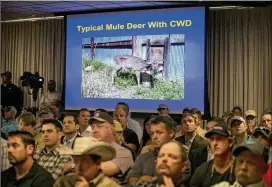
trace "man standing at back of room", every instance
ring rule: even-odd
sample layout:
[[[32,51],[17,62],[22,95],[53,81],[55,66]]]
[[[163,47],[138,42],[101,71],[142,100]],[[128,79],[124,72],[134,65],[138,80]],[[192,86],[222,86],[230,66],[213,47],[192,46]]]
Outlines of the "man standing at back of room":
[[[91,137],[92,135],[92,129],[89,124],[89,120],[91,117],[89,110],[87,108],[84,108],[80,109],[78,117],[79,127],[78,134],[83,137]]]
[[[21,109],[23,106],[23,94],[21,90],[15,85],[11,82],[12,77],[12,73],[8,71],[1,73],[2,82],[1,87],[1,102],[2,108],[9,106],[13,106],[15,107],[17,111],[17,115],[19,115],[21,113]]]
[[[127,115],[127,128],[131,129],[132,130],[137,134],[139,142],[140,143],[142,139],[143,133],[143,127],[141,127],[141,125],[136,121],[130,118],[130,113],[128,104],[127,104],[123,102],[119,102],[119,104],[118,102],[115,108],[115,110],[119,110],[117,109],[121,108],[126,111]]]

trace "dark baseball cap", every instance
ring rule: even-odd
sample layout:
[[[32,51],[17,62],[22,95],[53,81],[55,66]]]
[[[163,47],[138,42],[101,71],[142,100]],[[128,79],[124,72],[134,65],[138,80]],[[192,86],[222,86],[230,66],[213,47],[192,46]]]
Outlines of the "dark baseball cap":
[[[253,135],[254,137],[259,134],[260,134],[269,139],[270,139],[270,130],[267,128],[263,127],[259,127],[255,129],[253,133]]]
[[[12,73],[10,71],[6,71],[6,72],[1,73],[1,77],[4,76],[6,76],[10,78],[12,77]]]
[[[218,122],[210,131],[208,131],[205,135],[206,138],[210,138],[213,134],[217,134],[222,135],[227,137],[231,136],[231,133],[226,123],[227,122],[222,121]]]
[[[160,104],[157,109],[157,110],[162,109],[168,109],[168,106],[164,104]]]
[[[247,139],[242,145],[237,147],[233,152],[233,154],[236,158],[242,151],[247,150],[253,153],[254,154],[261,156],[264,156],[265,163],[266,162],[268,161],[268,157],[269,151],[267,147],[266,147],[262,144],[256,140],[254,139]]]
[[[42,108],[38,113],[38,116],[40,116],[44,114],[52,114],[52,110],[48,107],[44,107],[46,108]]]
[[[92,124],[93,121],[106,122],[107,122],[113,125],[114,123],[113,118],[107,113],[103,112],[99,112],[94,115],[96,116],[91,117],[89,121],[89,124]]]

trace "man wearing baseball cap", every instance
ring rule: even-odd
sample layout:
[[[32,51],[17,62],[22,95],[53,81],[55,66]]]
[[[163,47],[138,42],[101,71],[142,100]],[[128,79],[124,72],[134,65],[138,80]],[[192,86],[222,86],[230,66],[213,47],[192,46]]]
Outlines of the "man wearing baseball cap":
[[[1,132],[5,134],[5,136],[7,136],[9,132],[18,130],[18,125],[15,119],[16,119],[17,111],[15,107],[11,106],[6,106],[8,107],[3,108],[5,120],[2,124]]]
[[[266,186],[263,180],[263,176],[265,173],[267,169],[268,165],[267,166],[268,154],[268,149],[263,145],[257,141],[253,139],[251,139],[246,141],[241,145],[234,150],[233,154],[236,158],[236,162],[235,171],[236,180],[234,184],[232,185],[228,182],[222,182],[214,186],[215,187],[266,187]]]
[[[72,149],[67,148],[67,149],[62,151],[61,154],[72,155],[73,159],[75,163],[75,174],[60,177],[55,183],[53,187],[65,187],[84,186],[107,187],[105,186],[114,187],[119,187],[120,185],[104,175],[101,169],[101,163],[104,162],[109,161],[114,159],[116,155],[115,149],[110,145],[106,143],[98,141],[94,138],[90,137],[78,137],[75,141],[74,148]]]
[[[101,163],[101,168],[104,174],[109,177],[113,177],[119,181],[117,182],[123,182],[123,181],[129,170],[133,165],[133,159],[132,155],[130,151],[124,147],[116,143],[115,140],[114,123],[113,118],[106,113],[102,112],[98,113],[89,120],[89,125],[91,126],[92,130],[92,136],[98,140],[99,141],[107,143],[113,147],[116,151],[116,157],[112,160],[105,162]]]
[[[2,107],[13,106],[15,107],[18,113],[16,114],[20,114],[21,110],[21,108],[23,105],[23,94],[21,90],[15,85],[11,82],[12,74],[11,72],[7,71],[2,73],[1,74],[2,81],[1,88],[1,103]]]
[[[169,111],[168,106],[164,104],[160,104],[157,109],[158,113],[158,115],[164,115],[168,116],[169,115]]]
[[[257,115],[255,111],[253,110],[247,110],[245,113],[245,120],[248,127],[248,134],[252,134],[257,125]]]
[[[249,139],[251,139],[252,138],[248,135],[247,130],[248,126],[247,128],[246,121],[240,116],[234,116],[230,121],[230,125],[232,134],[235,138],[235,143],[234,148],[240,145],[244,142]]]
[[[220,121],[212,129],[205,134],[205,137],[209,139],[209,146],[211,151],[214,155],[214,159],[204,163],[197,168],[194,173],[191,179],[190,183],[190,187],[209,187],[214,185],[222,181],[227,181],[231,183],[235,182],[234,169],[235,163],[232,154],[233,138],[229,129],[227,125],[224,121]]]

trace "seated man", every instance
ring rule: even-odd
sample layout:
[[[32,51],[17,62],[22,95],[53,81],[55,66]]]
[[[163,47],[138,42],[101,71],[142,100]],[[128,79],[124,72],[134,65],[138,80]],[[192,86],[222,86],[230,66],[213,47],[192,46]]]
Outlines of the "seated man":
[[[43,140],[42,135],[41,133],[35,131],[34,129],[36,125],[36,121],[35,117],[32,113],[28,112],[24,113],[22,113],[17,119],[19,126],[19,128],[20,130],[29,132],[34,136],[35,142],[35,151],[36,151],[40,150],[44,148],[44,144]]]
[[[221,181],[228,181],[231,183],[235,181],[234,171],[235,164],[234,159],[232,155],[233,139],[230,130],[227,125],[224,121],[222,121],[214,126],[210,131],[205,134],[206,138],[209,138],[209,146],[211,151],[214,155],[214,159],[204,163],[197,168],[194,173],[191,179],[190,183],[190,187],[210,187],[216,184]]]
[[[101,112],[96,115],[89,120],[89,123],[92,129],[92,131],[93,137],[100,141],[105,142],[109,144],[115,148],[116,152],[116,156],[113,160],[101,163],[101,168],[104,174],[109,177],[114,177],[119,179],[120,183],[126,175],[129,170],[133,165],[133,159],[132,155],[129,150],[116,143],[115,140],[114,125],[113,118],[106,113]]]
[[[234,184],[233,185],[228,182],[222,182],[214,186],[215,187],[244,187],[248,186],[261,187],[266,187],[265,183],[263,181],[263,176],[265,173],[267,169],[268,165],[267,166],[268,156],[269,150],[263,145],[255,140],[251,139],[246,141],[242,144],[243,145],[237,147],[234,151],[233,154],[236,158],[236,162],[235,171],[236,180]]]
[[[116,156],[116,152],[114,148],[108,144],[103,142],[99,142],[99,141],[91,137],[80,137],[75,140],[75,144],[73,149],[61,152],[61,154],[72,155],[75,162],[75,174],[60,177],[55,183],[53,187],[69,187],[82,186],[108,187],[106,186],[113,187],[119,187],[120,185],[104,175],[100,168],[101,168],[101,163],[112,160]]]
[[[42,130],[41,130],[43,137],[45,148],[37,152],[34,156],[34,157],[41,166],[51,173],[51,174],[55,180],[59,177],[67,172],[71,170],[72,164],[72,156],[60,155],[60,151],[64,148],[63,147],[60,143],[61,138],[62,134],[62,127],[58,120],[44,120],[42,124]]]
[[[8,156],[9,162],[14,166],[1,173],[1,186],[6,187],[50,187],[54,184],[54,180],[48,171],[47,171],[36,162],[33,158],[35,147],[35,141],[33,136],[29,132],[21,131],[16,131],[9,133],[8,140],[8,152],[9,158]]]
[[[197,118],[190,112],[183,115],[181,123],[182,125],[182,129],[184,133],[185,134],[175,139],[185,145],[190,149],[189,153],[193,150],[198,148],[199,147],[206,146],[208,143],[206,139],[200,136],[197,132],[198,124],[197,126],[198,120],[198,118]]]
[[[78,132],[79,126],[76,115],[70,114],[65,114],[63,120],[63,130],[64,136],[62,136],[61,141],[62,144],[67,146],[71,148],[73,148],[74,144],[76,138],[81,137],[77,132]]]
[[[15,119],[16,119],[17,112],[16,108],[12,106],[9,106],[3,109],[4,111],[5,120],[4,120],[2,125],[1,123],[1,132],[7,137],[9,132],[18,130],[18,125]]]
[[[152,151],[142,154],[137,157],[134,165],[129,175],[128,183],[131,185],[135,184],[139,181],[151,181],[156,175],[155,164],[158,158],[158,153],[161,147],[165,144],[172,141],[175,135],[175,128],[174,126],[175,122],[168,116],[158,116],[150,120],[150,131],[151,135],[152,143],[154,146],[154,151]],[[190,169],[187,169],[187,171],[183,173],[183,175],[182,179],[184,184],[188,183],[190,177],[189,172],[190,174]]]
[[[137,187],[175,187],[173,186],[180,187],[185,187],[184,182],[182,179],[183,174],[186,170],[188,158],[188,148],[178,142],[171,141],[163,145],[162,146],[158,154],[158,158],[156,164],[156,169],[157,177],[156,177],[150,181],[145,181],[139,182],[134,186]]]

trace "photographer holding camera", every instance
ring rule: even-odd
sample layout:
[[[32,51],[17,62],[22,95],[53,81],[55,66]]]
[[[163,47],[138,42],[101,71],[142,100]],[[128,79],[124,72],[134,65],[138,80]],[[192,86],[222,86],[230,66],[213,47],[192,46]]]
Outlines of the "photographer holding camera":
[[[1,73],[2,82],[1,87],[1,100],[2,108],[6,107],[11,106],[15,107],[17,111],[17,115],[19,115],[21,113],[21,109],[23,106],[23,95],[21,90],[15,85],[11,82],[12,77],[12,73],[8,71]]]
[[[51,107],[54,106],[58,108],[61,101],[61,97],[59,92],[56,91],[56,82],[53,80],[49,80],[48,85],[48,92],[43,95],[40,102],[40,108],[49,107],[47,106]]]

